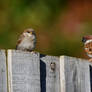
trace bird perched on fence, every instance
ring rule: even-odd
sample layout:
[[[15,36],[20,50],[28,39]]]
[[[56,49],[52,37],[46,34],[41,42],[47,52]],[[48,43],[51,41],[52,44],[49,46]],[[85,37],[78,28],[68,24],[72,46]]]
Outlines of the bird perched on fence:
[[[34,29],[30,28],[26,29],[24,31],[20,36],[17,42],[16,49],[18,50],[29,51],[33,51],[36,45],[36,35]]]
[[[87,54],[91,59],[88,60],[92,62],[92,35],[87,35],[89,36],[84,36],[82,39],[83,44],[84,42],[84,47],[85,51]]]

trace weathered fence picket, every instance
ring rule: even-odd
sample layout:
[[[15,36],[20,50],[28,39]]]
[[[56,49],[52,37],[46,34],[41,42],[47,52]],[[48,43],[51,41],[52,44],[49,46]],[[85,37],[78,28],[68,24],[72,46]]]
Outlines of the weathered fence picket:
[[[50,56],[46,55],[45,57],[45,55],[41,55],[40,59],[40,63],[41,69],[40,67],[41,78],[40,76],[41,82],[41,92],[60,92],[60,79],[59,75],[60,77],[59,64],[59,57]],[[51,68],[51,64],[55,64],[55,70],[52,70]]]
[[[9,76],[8,78],[9,82],[8,80],[9,86],[9,92],[40,92],[40,73],[39,69],[40,65],[39,53],[35,54],[32,53],[32,54],[28,52],[16,51],[12,50],[8,50],[8,72]]]
[[[7,78],[6,65],[6,59],[5,50],[0,50],[0,92],[7,92]]]
[[[62,76],[59,77],[62,77],[59,79],[63,79],[61,78],[63,77],[64,79],[63,83],[61,80],[61,90],[62,90],[62,86],[63,84],[64,91],[61,91],[62,92],[91,92],[90,83],[90,68],[89,70],[90,66],[89,68],[89,62],[85,60],[80,59],[66,56],[64,56],[62,57],[61,55],[60,60],[60,67],[63,67],[64,71],[64,72],[62,72],[62,70],[60,70],[61,72],[60,73]],[[65,74],[62,75],[62,73],[63,73]]]
[[[17,50],[7,50],[7,56],[4,50],[1,50],[0,53],[0,92],[92,92],[92,64],[85,60],[77,58],[65,56],[61,56],[59,57],[53,56],[43,55],[37,52],[25,52]]]

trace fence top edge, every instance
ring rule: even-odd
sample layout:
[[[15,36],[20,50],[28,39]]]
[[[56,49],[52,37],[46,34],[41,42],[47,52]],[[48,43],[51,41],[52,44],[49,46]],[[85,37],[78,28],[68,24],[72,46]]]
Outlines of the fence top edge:
[[[85,61],[92,65],[92,63],[90,62],[86,59],[76,57],[64,55],[56,56],[43,54],[39,52],[36,52],[41,55],[56,57],[59,58],[70,58],[77,59],[83,61]],[[23,51],[14,49],[6,49],[8,50],[4,49],[1,49],[0,51],[3,52],[8,51],[6,52],[11,51],[13,51],[23,53],[21,52],[26,53],[27,53],[27,54],[32,52]],[[35,53],[35,52],[34,51],[34,53]]]
[[[92,62],[89,62],[88,59],[75,57],[71,56],[70,56],[63,55],[59,57],[62,59],[68,58],[75,59],[77,60],[75,61],[81,61],[86,62],[92,65]]]

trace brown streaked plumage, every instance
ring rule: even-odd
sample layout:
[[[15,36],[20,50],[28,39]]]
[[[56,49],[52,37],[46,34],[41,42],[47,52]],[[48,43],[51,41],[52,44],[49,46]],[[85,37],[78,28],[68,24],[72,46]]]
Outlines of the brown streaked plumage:
[[[92,63],[92,35],[87,35],[89,36],[84,36],[82,39],[83,44],[84,42],[84,48],[86,53],[91,59],[88,61],[91,61]]]
[[[18,50],[29,51],[33,51],[36,45],[36,35],[34,29],[30,28],[25,30],[24,31],[20,36],[17,42],[16,49]]]

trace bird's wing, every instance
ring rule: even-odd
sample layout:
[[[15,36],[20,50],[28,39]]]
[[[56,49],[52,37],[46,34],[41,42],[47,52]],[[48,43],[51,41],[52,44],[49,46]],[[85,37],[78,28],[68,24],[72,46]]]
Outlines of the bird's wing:
[[[19,44],[20,44],[24,37],[24,35],[20,35],[19,39],[17,41],[16,48],[16,50]]]

